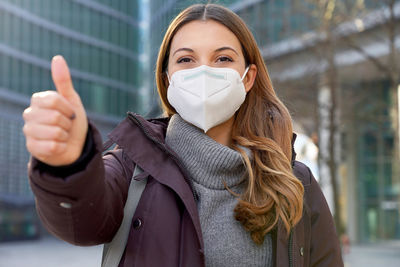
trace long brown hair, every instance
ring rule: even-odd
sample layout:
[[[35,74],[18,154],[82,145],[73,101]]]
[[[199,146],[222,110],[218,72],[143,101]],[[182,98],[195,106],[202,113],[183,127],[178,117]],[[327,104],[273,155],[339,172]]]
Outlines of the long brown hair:
[[[172,22],[167,30],[160,48],[156,70],[156,81],[163,108],[168,117],[177,113],[167,100],[168,79],[166,75],[171,41],[178,30],[184,25],[195,20],[213,20],[222,24],[232,31],[241,43],[246,64],[255,64],[258,70],[253,87],[247,94],[246,99],[237,112],[232,131],[233,149],[239,151],[243,157],[248,171],[248,178],[246,182],[246,190],[241,194],[237,205],[234,210],[236,218],[250,234],[255,243],[262,244],[265,236],[281,222],[289,234],[290,229],[301,219],[303,206],[303,195],[304,189],[301,183],[293,174],[291,165],[292,153],[292,124],[290,115],[287,109],[276,95],[260,52],[253,36],[242,19],[230,10],[219,5],[211,4],[198,4],[189,7],[181,12]],[[250,159],[241,147],[248,147],[252,152],[252,159]]]

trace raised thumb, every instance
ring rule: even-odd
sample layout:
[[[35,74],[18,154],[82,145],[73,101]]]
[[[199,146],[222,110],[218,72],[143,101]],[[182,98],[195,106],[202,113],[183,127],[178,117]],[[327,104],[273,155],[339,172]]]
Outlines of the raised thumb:
[[[73,87],[73,86],[69,69],[67,64],[65,60],[61,55],[58,55],[53,57],[51,64],[51,68],[52,78],[55,85],[57,91],[68,100],[70,101],[74,101],[76,97],[76,93]]]

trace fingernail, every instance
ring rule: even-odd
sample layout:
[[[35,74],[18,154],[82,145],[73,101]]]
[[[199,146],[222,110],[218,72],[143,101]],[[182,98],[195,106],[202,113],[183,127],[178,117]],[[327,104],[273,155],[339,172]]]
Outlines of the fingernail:
[[[73,113],[70,118],[72,120],[74,120],[76,118],[76,114],[74,113]]]
[[[53,61],[57,60],[62,59],[62,56],[61,55],[57,55],[53,57],[52,60]]]

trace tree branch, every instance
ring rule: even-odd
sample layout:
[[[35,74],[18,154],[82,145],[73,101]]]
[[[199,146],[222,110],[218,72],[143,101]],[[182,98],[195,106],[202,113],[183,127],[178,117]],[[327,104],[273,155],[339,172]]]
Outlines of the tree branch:
[[[363,56],[373,64],[377,69],[390,77],[391,77],[392,74],[390,68],[383,63],[377,58],[371,55],[361,47],[356,44],[355,43],[352,39],[348,37],[344,37],[343,40],[345,40],[348,47],[349,47],[357,52]]]

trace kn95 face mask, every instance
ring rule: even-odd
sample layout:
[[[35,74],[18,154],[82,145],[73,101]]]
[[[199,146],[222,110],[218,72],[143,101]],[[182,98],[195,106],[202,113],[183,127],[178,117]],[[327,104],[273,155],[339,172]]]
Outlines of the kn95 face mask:
[[[216,68],[203,65],[195,68],[176,71],[169,79],[169,85],[167,93],[167,97],[169,102],[183,119],[206,132],[211,128],[220,124],[231,118],[244,102],[246,95],[243,79],[247,73],[249,68],[248,66],[242,78],[236,70],[229,68]]]

